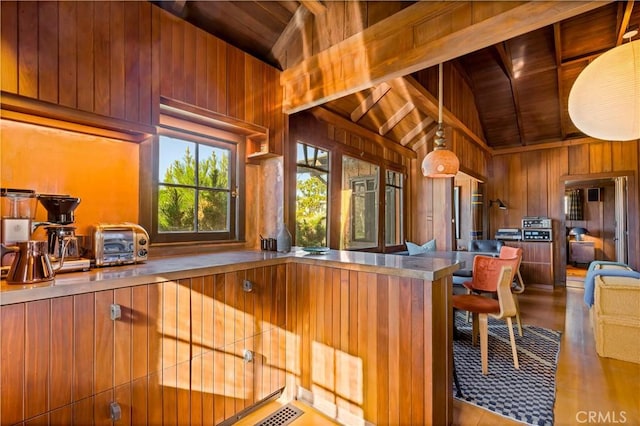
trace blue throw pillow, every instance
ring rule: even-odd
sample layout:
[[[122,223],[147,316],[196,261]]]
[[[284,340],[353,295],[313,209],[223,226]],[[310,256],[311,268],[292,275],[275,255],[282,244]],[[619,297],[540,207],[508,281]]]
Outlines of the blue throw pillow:
[[[432,251],[436,251],[436,241],[437,240],[433,239],[421,245],[418,245],[414,243],[407,241],[406,245],[409,252],[409,255],[413,255],[420,254]]]

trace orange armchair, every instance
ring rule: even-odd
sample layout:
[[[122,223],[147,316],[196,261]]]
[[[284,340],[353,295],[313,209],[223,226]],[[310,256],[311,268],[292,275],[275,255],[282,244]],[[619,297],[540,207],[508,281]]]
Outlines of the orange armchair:
[[[506,246],[502,246],[500,250],[499,259],[508,260],[512,270],[511,282],[516,282],[516,277],[518,283],[516,286],[512,286],[511,289],[514,294],[514,301],[516,308],[516,320],[518,327],[519,336],[523,336],[523,331],[522,327],[518,300],[516,294],[521,294],[524,290],[524,283],[519,271],[523,252],[522,248],[517,248]],[[473,279],[462,284],[467,290],[469,294],[474,293],[495,293],[495,291],[487,290],[484,283],[485,279],[481,276],[476,279],[475,262],[474,263]]]
[[[515,369],[519,369],[517,350],[511,318],[516,315],[516,308],[511,289],[514,274],[513,263],[512,259],[502,259],[484,256],[475,256],[473,270],[474,281],[478,290],[497,294],[497,299],[476,294],[456,295],[452,296],[453,307],[460,310],[465,310],[473,314],[472,341],[475,346],[478,330],[480,334],[482,369],[484,375],[488,374],[488,316],[500,319],[506,319],[508,326]]]

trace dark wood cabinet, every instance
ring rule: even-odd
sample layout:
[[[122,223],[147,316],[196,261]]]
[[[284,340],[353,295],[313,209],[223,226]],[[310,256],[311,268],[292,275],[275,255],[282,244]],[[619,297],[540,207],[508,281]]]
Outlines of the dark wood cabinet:
[[[576,264],[588,264],[595,259],[595,250],[593,241],[570,241],[569,246],[569,262]]]
[[[514,247],[519,247],[523,249],[523,256],[520,269],[525,284],[544,284],[553,286],[555,280],[553,258],[553,242],[547,242],[509,241],[504,244]]]

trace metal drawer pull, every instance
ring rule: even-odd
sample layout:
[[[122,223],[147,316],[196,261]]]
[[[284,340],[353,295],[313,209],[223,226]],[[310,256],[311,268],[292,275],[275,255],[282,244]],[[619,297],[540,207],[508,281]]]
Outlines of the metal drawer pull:
[[[110,414],[111,420],[115,422],[120,420],[122,416],[122,412],[119,403],[115,402],[111,402],[110,407]]]
[[[248,363],[253,362],[254,358],[254,354],[251,350],[245,349],[243,351],[243,357],[245,362]]]
[[[246,292],[252,292],[254,284],[250,281],[248,280],[244,280],[243,283],[243,290]]]
[[[116,320],[121,318],[122,314],[121,310],[121,306],[118,304],[111,304],[110,307],[110,319],[112,320]]]

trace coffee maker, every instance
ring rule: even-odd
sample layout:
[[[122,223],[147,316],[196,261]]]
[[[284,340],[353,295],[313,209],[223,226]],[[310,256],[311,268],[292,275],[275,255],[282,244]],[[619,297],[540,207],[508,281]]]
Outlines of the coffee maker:
[[[34,190],[22,189],[0,188],[0,242],[3,247],[30,240],[37,207],[37,196]],[[3,278],[8,272],[12,261],[12,256],[4,257],[0,260],[0,274]]]
[[[42,224],[47,233],[47,242],[48,252],[54,261],[64,256],[64,263],[59,272],[82,270],[88,270],[90,266],[90,260],[82,257],[82,252],[81,247],[75,234],[76,227],[73,225],[75,220],[74,211],[80,203],[80,198],[67,195],[47,194],[39,194],[38,199],[47,212],[47,222]]]

